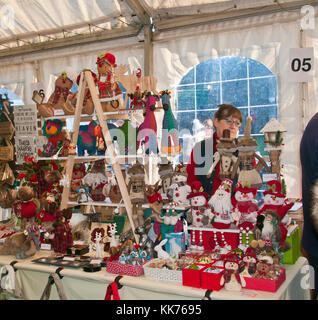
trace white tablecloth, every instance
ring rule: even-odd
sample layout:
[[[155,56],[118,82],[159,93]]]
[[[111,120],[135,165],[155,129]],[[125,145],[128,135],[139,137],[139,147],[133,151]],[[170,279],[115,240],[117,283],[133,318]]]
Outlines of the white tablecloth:
[[[187,300],[202,299],[206,290],[183,286],[181,283],[156,281],[149,279],[144,276],[135,277],[129,276],[124,276],[119,282],[124,286],[119,291],[121,300]],[[229,292],[224,289],[212,292],[211,296],[212,300],[276,300],[285,299],[302,300],[309,299],[309,290],[302,288],[301,284],[305,283],[307,261],[304,257],[300,257],[294,265],[285,265],[286,271],[286,280],[275,293],[244,289],[240,292]],[[100,271],[93,273],[84,272],[82,269],[66,268],[61,271],[62,281],[66,295],[69,300],[102,300],[105,296],[108,284],[113,281],[117,275],[106,272],[105,267]],[[59,267],[55,266],[38,264],[30,261],[36,258],[50,255],[45,251],[41,251],[31,259],[20,260],[15,264],[19,281],[27,299],[35,300],[39,300],[44,289],[47,283],[49,274],[55,271]],[[0,256],[0,266],[6,265],[15,260],[15,256]],[[59,299],[55,286],[53,286],[50,299]]]

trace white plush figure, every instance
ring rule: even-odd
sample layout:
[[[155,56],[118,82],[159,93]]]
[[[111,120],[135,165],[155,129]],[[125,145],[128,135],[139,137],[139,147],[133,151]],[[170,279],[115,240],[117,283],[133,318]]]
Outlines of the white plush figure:
[[[95,235],[95,239],[94,237],[95,243],[95,249],[96,253],[95,255],[96,259],[103,259],[104,257],[104,251],[103,249],[104,245],[102,239],[103,241],[102,233],[100,232],[96,232]]]
[[[170,240],[169,238],[169,242],[171,247],[171,256],[174,257],[178,257],[179,253],[179,252],[183,251],[181,250],[181,246],[177,243],[175,238],[171,238]]]
[[[118,239],[116,239],[117,226],[116,223],[111,223],[109,226],[109,231],[108,229],[111,238],[110,245],[110,247],[116,247],[120,244],[119,243]]]
[[[228,229],[233,221],[232,214],[232,210],[233,208],[231,198],[231,193],[232,181],[228,179],[224,179],[209,201],[208,204],[212,207],[214,216],[213,223],[213,227],[217,229]]]
[[[154,249],[157,253],[157,257],[160,258],[165,259],[170,258],[170,255],[165,251],[164,251],[162,247],[167,243],[168,239],[163,239],[165,240],[162,240],[159,244],[154,247]]]
[[[187,177],[186,168],[182,163],[176,166],[171,186],[169,188],[168,193],[172,198],[172,202],[177,203],[181,206],[189,206],[189,201],[187,197],[191,192],[191,188],[187,183]]]

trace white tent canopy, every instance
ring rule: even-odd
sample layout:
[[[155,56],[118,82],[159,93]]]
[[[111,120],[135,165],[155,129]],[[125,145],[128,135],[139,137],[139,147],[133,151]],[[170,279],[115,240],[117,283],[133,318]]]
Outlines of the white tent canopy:
[[[278,120],[287,130],[284,147],[281,159],[284,166],[283,173],[286,180],[288,197],[301,198],[301,177],[299,155],[299,144],[304,127],[313,114],[317,111],[317,67],[312,81],[305,83],[290,82],[288,74],[290,48],[314,47],[314,65],[318,66],[318,20],[316,16],[318,1],[275,0],[221,0],[217,1],[199,0],[47,0],[0,0],[0,64],[1,68],[0,84],[16,93],[27,103],[31,103],[32,83],[43,82],[47,94],[51,92],[54,77],[62,71],[65,66],[72,66],[78,73],[84,68],[96,69],[96,58],[101,52],[110,51],[116,56],[117,64],[129,64],[132,72],[138,68],[142,68],[145,74],[153,74],[158,80],[158,89],[169,89],[173,90],[187,72],[200,62],[225,56],[241,56],[259,61],[278,77]]]

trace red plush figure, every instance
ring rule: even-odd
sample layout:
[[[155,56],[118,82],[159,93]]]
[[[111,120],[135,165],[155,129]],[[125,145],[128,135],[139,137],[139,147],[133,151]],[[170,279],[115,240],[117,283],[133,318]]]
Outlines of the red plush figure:
[[[272,180],[267,183],[267,189],[264,193],[264,204],[258,212],[260,214],[267,210],[271,210],[276,211],[280,218],[280,222],[287,226],[290,224],[291,220],[287,213],[290,208],[294,205],[294,202],[289,202],[285,195],[282,192],[282,186],[279,180]]]
[[[72,246],[73,242],[72,237],[71,226],[70,226],[68,221],[63,218],[61,210],[59,210],[55,212],[56,222],[54,225],[54,233],[53,248],[55,253],[59,255],[60,254],[65,254],[67,249],[68,248]]]

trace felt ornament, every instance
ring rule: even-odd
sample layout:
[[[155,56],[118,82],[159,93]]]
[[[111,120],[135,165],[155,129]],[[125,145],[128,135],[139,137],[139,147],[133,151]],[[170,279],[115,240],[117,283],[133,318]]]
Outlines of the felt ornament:
[[[171,93],[167,90],[160,92],[160,97],[164,111],[164,116],[162,122],[161,150],[161,152],[170,154],[174,152],[181,152],[181,147],[178,140],[178,124],[174,115],[171,109],[171,103],[170,101],[171,97]]]
[[[279,216],[281,222],[287,227],[291,223],[291,219],[288,214],[288,210],[294,205],[294,202],[289,202],[285,195],[282,191],[282,183],[278,180],[272,180],[267,182],[267,189],[264,193],[264,202],[262,206],[258,212],[260,214],[267,210],[272,210],[276,211]]]
[[[224,179],[221,183],[215,192],[211,197],[208,203],[211,208],[212,208],[213,218],[212,224],[214,228],[219,229],[228,229],[233,221],[234,221],[231,214],[233,207],[231,199],[231,193],[232,181],[228,179]]]
[[[157,123],[155,115],[156,104],[159,99],[159,97],[148,92],[146,97],[145,108],[145,117],[143,123],[138,127],[137,134],[137,143],[136,150],[138,150],[142,141],[144,141],[145,145],[145,153],[150,155],[152,151],[155,155],[159,153],[157,137]]]
[[[188,198],[187,197],[191,192],[191,188],[187,183],[187,175],[186,166],[181,162],[175,167],[174,174],[172,178],[172,183],[170,187],[169,186],[168,194],[172,201],[179,204],[181,206],[189,206],[190,203]]]
[[[58,77],[55,82],[55,87],[54,91],[48,99],[47,103],[43,103],[37,104],[38,111],[41,117],[50,117],[54,116],[54,110],[63,110],[63,105],[66,101],[69,94],[70,94],[70,90],[75,82],[76,75],[74,71],[71,67],[66,67],[64,71]]]
[[[271,169],[268,167],[264,159],[256,153],[257,148],[258,146],[255,139],[251,138],[251,123],[252,119],[249,115],[247,118],[246,126],[244,132],[244,137],[239,138],[238,145],[238,159],[234,165],[231,176],[232,181],[238,172],[238,182],[242,183],[249,183],[252,188],[260,188],[263,184],[261,177],[259,173],[264,166],[268,173]],[[259,160],[256,166],[253,168],[254,161],[254,157]]]
[[[122,91],[120,87],[115,78],[115,68],[117,67],[116,60],[115,56],[110,53],[106,53],[98,56],[96,61],[98,74],[97,75],[97,86],[98,88],[100,101],[104,112],[108,112],[113,111],[119,108],[121,104],[122,96]]]
[[[210,178],[212,174],[218,163],[220,163],[219,179],[222,180],[227,179],[231,179],[231,176],[234,165],[237,161],[237,157],[232,154],[237,151],[237,146],[234,139],[230,138],[230,131],[226,128],[223,132],[223,137],[217,142],[216,147],[217,151],[214,153],[213,158],[214,160],[211,167],[207,173],[207,177]]]
[[[62,104],[62,108],[65,114],[67,115],[71,115],[75,114],[76,105],[78,97],[78,91],[77,91],[73,93],[70,93],[67,97],[66,101]],[[82,114],[86,114],[90,115],[92,114],[94,110],[94,106],[89,88],[87,82],[86,83],[86,87],[84,93],[84,97],[82,110]],[[83,72],[88,71],[90,72],[93,78],[95,85],[97,82],[97,78],[96,74],[92,71],[88,69],[84,69]],[[76,83],[79,87],[79,83],[81,74],[79,74],[76,78]]]
[[[233,254],[229,254],[224,260],[224,270],[221,277],[220,281],[220,285],[223,286],[224,283],[224,289],[231,291],[241,291],[242,287],[246,287],[246,283],[244,278],[242,274],[242,272],[244,269],[244,264],[238,255]]]
[[[44,135],[48,140],[47,145],[46,143],[43,147],[43,151],[38,153],[43,157],[51,157],[58,152],[59,149],[61,148],[66,137],[64,132],[62,132],[63,124],[63,122],[59,119],[55,119],[51,120],[49,119],[45,121],[44,122],[42,128],[43,137]]]

